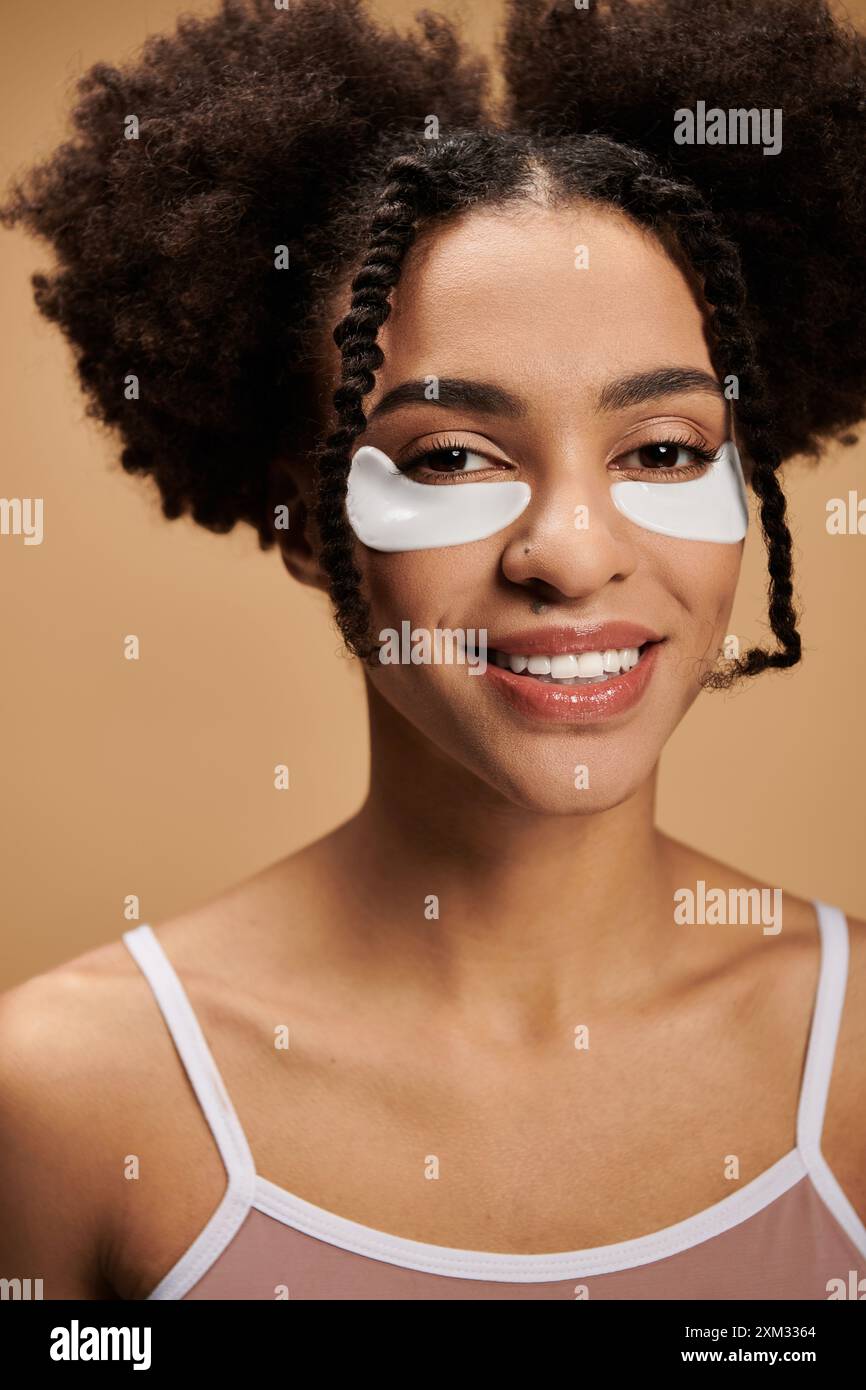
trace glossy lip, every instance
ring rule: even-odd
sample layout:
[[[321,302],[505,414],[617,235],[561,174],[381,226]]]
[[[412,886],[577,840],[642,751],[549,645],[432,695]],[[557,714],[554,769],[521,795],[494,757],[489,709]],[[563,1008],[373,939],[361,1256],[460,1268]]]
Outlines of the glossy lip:
[[[637,665],[629,671],[602,683],[582,686],[563,686],[531,680],[491,663],[487,665],[483,678],[491,683],[491,687],[519,713],[532,720],[571,724],[593,723],[626,712],[635,706],[643,696],[655,668],[662,643],[661,638],[646,649]],[[609,646],[643,645],[636,642],[609,642]],[[576,650],[597,650],[590,645]],[[547,647],[543,651],[558,654]],[[574,646],[563,650],[575,651]]]
[[[506,636],[488,637],[488,649],[516,655],[544,654],[549,655],[590,652],[641,646],[648,642],[656,643],[664,640],[658,633],[633,622],[618,620],[608,622],[577,626],[558,625],[554,627],[536,628]]]

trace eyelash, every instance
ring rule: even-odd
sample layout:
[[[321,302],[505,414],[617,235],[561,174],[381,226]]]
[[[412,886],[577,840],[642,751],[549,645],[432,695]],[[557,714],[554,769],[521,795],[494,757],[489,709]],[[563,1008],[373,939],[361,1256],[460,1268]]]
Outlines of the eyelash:
[[[666,468],[662,467],[641,467],[619,470],[628,473],[666,478],[692,478],[700,475],[708,465],[718,460],[719,450],[711,449],[687,435],[673,433],[661,439],[649,440],[619,457],[625,457],[642,449],[664,445],[685,449],[694,456],[693,461],[685,465]]]
[[[401,471],[406,472],[416,467],[422,462],[438,454],[453,450],[461,450],[484,457],[479,450],[472,448],[463,441],[456,438],[444,437],[433,444],[418,450],[399,465]],[[461,476],[456,469],[453,474],[443,472],[438,476]],[[495,464],[491,463],[491,468],[496,468]],[[480,472],[487,470],[474,470]]]
[[[707,465],[717,460],[720,451],[710,449],[698,442],[693,438],[672,434],[661,439],[649,440],[629,450],[619,457],[627,457],[643,449],[658,446],[673,446],[686,449],[695,456],[690,464],[671,467],[638,467],[616,471],[665,478],[689,478],[699,475]],[[430,458],[450,450],[459,450],[481,457],[485,457],[481,451],[470,446],[458,438],[445,437],[413,454],[399,465],[401,472],[408,472]],[[467,473],[442,471],[436,475],[443,478],[464,476],[476,478],[489,470],[477,469]],[[497,468],[497,463],[491,463],[491,469]]]

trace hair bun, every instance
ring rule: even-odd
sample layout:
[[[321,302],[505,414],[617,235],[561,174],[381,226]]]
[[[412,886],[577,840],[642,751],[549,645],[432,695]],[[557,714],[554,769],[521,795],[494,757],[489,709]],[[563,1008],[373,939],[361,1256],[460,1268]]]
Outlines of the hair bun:
[[[484,62],[464,54],[450,23],[426,12],[407,35],[375,23],[362,0],[292,0],[290,8],[277,8],[271,0],[224,0],[215,14],[180,18],[174,34],[149,38],[140,55],[120,68],[98,63],[80,79],[74,136],[14,186],[0,214],[6,225],[20,224],[53,245],[56,268],[34,278],[37,304],[72,343],[91,414],[121,433],[124,469],[156,478],[166,517],[191,512],[196,522],[226,532],[240,519],[255,526],[264,546],[274,539],[269,467],[277,452],[303,448],[312,410],[313,385],[306,331],[319,280],[341,253],[331,231],[331,213],[381,146],[402,131],[423,132],[426,115],[435,113],[445,126],[479,121],[488,83]],[[138,377],[139,395],[128,401],[123,389],[127,373]]]
[[[508,22],[501,48],[508,90],[506,117],[510,124],[546,134],[603,134],[652,154],[673,176],[691,178],[711,206],[723,232],[738,246],[748,293],[747,310],[767,382],[782,456],[820,452],[822,441],[848,430],[866,411],[866,37],[832,16],[824,0],[634,0],[606,0],[586,11],[567,0],[508,0]],[[686,128],[681,112],[714,109],[780,112],[781,149],[766,154],[761,143],[678,143],[675,132]]]

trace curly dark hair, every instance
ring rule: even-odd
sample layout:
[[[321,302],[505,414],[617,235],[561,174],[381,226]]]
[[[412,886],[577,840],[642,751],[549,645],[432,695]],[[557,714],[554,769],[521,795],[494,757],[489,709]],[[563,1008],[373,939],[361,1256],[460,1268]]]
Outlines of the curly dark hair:
[[[778,468],[792,455],[818,455],[866,414],[866,142],[866,38],[832,16],[825,0],[702,0],[605,0],[582,12],[569,0],[509,0],[500,50],[508,97],[494,119],[486,63],[464,52],[450,22],[424,11],[407,37],[374,24],[360,0],[297,0],[281,11],[269,0],[223,0],[218,15],[180,21],[175,36],[149,40],[139,61],[122,71],[99,64],[82,79],[75,137],[17,185],[1,214],[51,241],[58,256],[53,275],[33,277],[38,305],[72,341],[91,413],[121,432],[125,469],[155,477],[167,517],[186,513],[215,532],[250,522],[264,548],[275,541],[274,507],[286,497],[282,459],[306,457],[315,468],[321,553],[343,638],[358,656],[376,658],[344,503],[352,443],[367,425],[363,404],[384,358],[377,342],[404,259],[420,230],[469,207],[506,205],[528,197],[612,205],[651,231],[697,276],[706,302],[714,367],[740,380],[736,414],[768,552],[769,618],[777,649],[754,648],[704,679],[712,687],[800,660],[789,534]],[[771,158],[749,145],[675,144],[673,113],[701,101],[723,108],[783,109],[785,148]],[[323,423],[313,406],[316,355],[330,295],[350,277],[351,307],[332,332],[342,357],[333,420]],[[127,402],[122,384],[131,370],[141,379],[141,399]],[[124,120],[138,118],[139,139],[124,139]],[[274,265],[279,247],[287,249],[288,272]]]

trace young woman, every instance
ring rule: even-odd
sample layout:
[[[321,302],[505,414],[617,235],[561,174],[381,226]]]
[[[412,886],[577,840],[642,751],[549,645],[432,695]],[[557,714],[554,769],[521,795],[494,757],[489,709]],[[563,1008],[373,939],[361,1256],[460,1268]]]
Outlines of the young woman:
[[[145,924],[3,997],[2,1275],[39,1270],[47,1297],[205,1299],[829,1299],[866,1274],[866,929],[833,905],[799,899],[662,834],[653,823],[657,764],[667,740],[701,690],[767,678],[801,660],[780,463],[841,436],[866,410],[862,108],[866,94],[866,45],[814,0],[576,6],[514,2],[502,46],[508,101],[492,113],[483,69],[435,19],[409,39],[378,29],[356,0],[307,0],[280,11],[263,1],[183,24],[124,73],[100,66],[85,80],[74,139],[12,195],[5,214],[54,243],[57,271],[36,281],[40,308],[69,335],[94,409],[122,435],[124,467],[156,478],[168,517],[186,512],[218,532],[248,521],[299,581],[328,589],[345,642],[363,664],[373,746],[370,796],[354,819],[215,900],[159,926]],[[748,519],[748,488],[768,547],[770,645],[738,652],[726,641]],[[714,140],[697,133],[699,102],[721,111]]]

